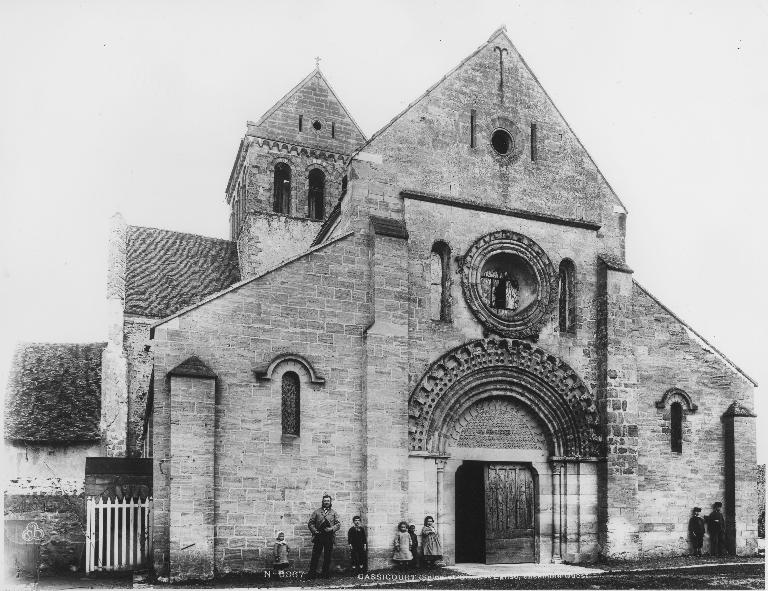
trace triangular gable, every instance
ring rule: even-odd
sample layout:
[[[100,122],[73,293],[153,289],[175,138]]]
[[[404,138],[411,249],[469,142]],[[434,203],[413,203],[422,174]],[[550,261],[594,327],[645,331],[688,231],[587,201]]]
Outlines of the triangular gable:
[[[365,135],[320,70],[316,68],[284,96],[257,121],[248,123],[248,135],[282,140],[343,153],[350,153],[367,140]],[[313,129],[313,121],[319,121],[322,126],[320,130]],[[302,115],[302,129],[299,130],[298,119]]]
[[[376,167],[386,172],[389,160],[400,186],[409,189],[461,195],[486,204],[549,212],[565,217],[597,221],[618,211],[626,214],[626,209],[506,33],[501,27],[484,43],[369,139],[357,152],[370,152],[383,156],[383,164]],[[498,180],[496,187],[485,180],[492,177],[495,163],[488,154],[490,134],[505,118],[517,124],[525,147],[518,164],[509,167],[507,181]],[[468,152],[470,109],[477,109],[477,148]],[[534,168],[529,150],[532,123],[537,123],[539,155]],[[497,94],[501,68],[497,47],[503,51],[504,91]]]

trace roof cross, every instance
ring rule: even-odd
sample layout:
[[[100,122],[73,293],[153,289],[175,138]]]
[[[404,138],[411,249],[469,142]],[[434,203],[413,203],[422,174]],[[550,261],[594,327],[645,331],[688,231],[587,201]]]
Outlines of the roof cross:
[[[318,56],[314,58],[315,61],[315,65],[316,69],[319,69],[319,64],[321,60],[322,59]]]

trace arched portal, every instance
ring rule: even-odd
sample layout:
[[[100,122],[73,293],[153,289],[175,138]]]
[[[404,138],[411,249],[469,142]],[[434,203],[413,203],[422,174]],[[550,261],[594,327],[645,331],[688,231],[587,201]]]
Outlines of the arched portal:
[[[423,488],[423,496],[411,494],[415,512],[436,513],[448,563],[457,559],[486,562],[545,562],[565,560],[577,562],[594,558],[597,551],[597,467],[603,450],[599,414],[590,391],[575,371],[562,360],[527,342],[508,339],[484,339],[467,343],[443,355],[431,365],[409,397],[409,428],[412,486]],[[459,538],[473,540],[472,544],[463,543]]]

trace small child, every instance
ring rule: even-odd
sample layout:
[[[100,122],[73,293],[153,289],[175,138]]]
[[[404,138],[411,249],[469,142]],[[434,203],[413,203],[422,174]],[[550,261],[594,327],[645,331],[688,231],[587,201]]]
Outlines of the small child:
[[[289,547],[285,539],[285,535],[283,531],[279,531],[274,546],[274,564],[273,569],[277,572],[282,571],[287,569],[289,565],[288,555]]]
[[[348,542],[351,553],[351,567],[352,573],[367,573],[367,537],[365,529],[362,526],[360,516],[356,515],[353,518],[353,526],[348,531]]]
[[[394,551],[393,560],[398,564],[400,568],[405,569],[412,560],[413,558],[410,548],[411,544],[411,539],[408,530],[408,525],[405,521],[401,521],[398,525],[398,529],[394,541]]]
[[[410,549],[413,557],[411,565],[415,568],[419,567],[418,566],[418,537],[416,533],[416,526],[413,524],[409,524],[408,529],[409,535],[411,539]]]
[[[422,557],[424,562],[429,567],[433,567],[435,562],[442,559],[442,551],[439,536],[434,525],[434,520],[432,516],[426,516],[424,522],[424,526],[422,530]]]

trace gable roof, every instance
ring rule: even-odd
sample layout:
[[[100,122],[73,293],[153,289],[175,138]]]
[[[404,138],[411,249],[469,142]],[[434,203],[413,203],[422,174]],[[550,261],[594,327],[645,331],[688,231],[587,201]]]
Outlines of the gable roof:
[[[129,226],[127,231],[126,264],[125,313],[149,317],[159,318],[167,316],[239,281],[240,274],[236,242],[153,228]]]
[[[648,290],[640,284],[637,280],[633,279],[633,284],[688,331],[688,336],[697,341],[702,348],[710,350],[714,354],[719,357],[721,361],[734,371],[742,376],[754,386],[757,387],[758,383],[746,373],[716,347],[708,341],[699,333],[666,306]]]
[[[285,95],[256,122],[248,121],[246,136],[282,142],[297,146],[303,146],[331,153],[348,155],[367,140],[365,135],[336,94],[320,70],[316,68],[297,85]]]
[[[101,359],[106,343],[67,344],[54,343],[26,343],[17,345],[12,364],[6,394],[5,437],[10,440],[46,443],[69,443],[91,441],[98,441],[100,437],[99,425],[101,412]]]
[[[263,115],[253,124],[258,127],[263,124],[292,98],[301,92],[308,83],[317,77],[323,82],[334,99],[340,106],[344,114],[353,124],[356,130],[362,137],[365,142],[366,136],[342,101],[339,98],[326,78],[317,66],[301,81],[289,91],[280,99]]]
[[[521,64],[529,73],[569,132],[573,137],[592,165],[601,179],[609,189],[613,197],[626,213],[628,210],[601,171],[572,128],[537,77],[506,33],[506,27],[502,26],[493,32],[487,41],[481,45],[407,106],[373,135],[352,154],[352,159],[362,152],[401,118],[450,78],[483,50],[501,37],[515,53]]]

